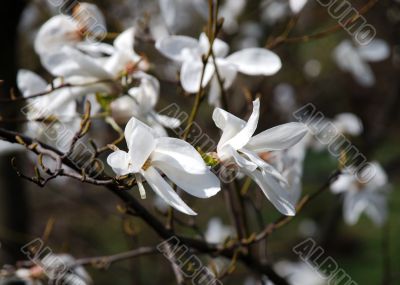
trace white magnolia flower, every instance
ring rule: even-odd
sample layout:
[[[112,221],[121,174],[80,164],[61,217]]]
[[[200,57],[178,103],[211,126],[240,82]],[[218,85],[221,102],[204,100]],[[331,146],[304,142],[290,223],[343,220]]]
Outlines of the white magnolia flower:
[[[50,93],[27,100],[28,106],[23,109],[28,120],[30,120],[25,127],[28,134],[45,142],[55,144],[62,150],[66,149],[73,137],[73,134],[79,129],[80,119],[76,109],[77,105],[72,94],[70,88],[59,89],[52,91],[51,86],[45,82],[45,80],[38,75],[28,70],[19,70],[17,77],[17,86],[25,98],[37,94],[45,92]],[[40,119],[48,119],[51,123],[48,124],[36,121]],[[55,82],[54,86],[57,86],[57,82]],[[58,121],[53,122],[56,118]]]
[[[182,140],[167,137],[157,138],[153,135],[152,129],[135,118],[132,118],[128,123],[125,129],[125,136],[129,152],[119,150],[113,153],[108,157],[107,161],[117,175],[126,175],[131,173],[135,175],[142,197],[145,197],[145,191],[141,181],[143,177],[152,189],[166,202],[173,207],[182,212],[191,215],[196,215],[176,193],[169,184],[162,176],[159,171],[166,175],[170,180],[183,190],[192,195],[199,198],[208,198],[214,195],[220,191],[220,183],[216,176],[208,169],[199,153],[188,143]]]
[[[107,44],[91,40],[91,37],[98,35],[99,36],[106,32],[106,27],[104,18],[100,10],[94,4],[84,3],[78,3],[73,10],[73,16],[63,15],[57,15],[49,19],[39,30],[35,39],[34,46],[36,53],[41,57],[46,56],[57,51],[64,46],[72,46],[94,54],[103,53],[109,54],[113,52],[113,47]]]
[[[177,119],[162,115],[156,113],[154,109],[159,97],[160,88],[158,80],[154,77],[141,72],[138,72],[133,76],[141,81],[139,87],[132,88],[128,91],[129,95],[121,97],[112,102],[110,106],[113,118],[119,123],[126,123],[131,117],[135,117],[151,127],[158,136],[167,136],[167,133],[164,127],[171,128],[177,128],[181,122]]]
[[[260,103],[258,99],[253,102],[253,112],[248,121],[246,122],[227,112],[217,107],[213,114],[213,119],[218,128],[222,129],[222,136],[217,147],[217,152],[219,157],[222,162],[233,163],[238,166],[240,171],[251,177],[259,186],[270,201],[280,212],[286,215],[295,215],[295,208],[291,201],[290,194],[286,188],[287,182],[277,170],[267,162],[260,158],[260,154],[267,152],[287,149],[293,146],[301,140],[307,134],[307,127],[301,123],[290,123],[274,127],[259,134],[253,137],[255,131],[258,123]]]
[[[238,72],[250,75],[262,75],[266,76],[275,74],[281,69],[281,60],[274,52],[261,48],[250,48],[239,51],[227,56],[229,51],[229,47],[226,43],[219,39],[215,39],[213,46],[213,52],[216,58],[216,65],[221,78],[224,82],[224,88],[227,89],[233,84]],[[157,49],[167,57],[181,64],[181,70],[180,75],[182,87],[189,93],[195,93],[199,91],[203,68],[202,56],[209,52],[210,44],[209,40],[203,32],[198,40],[185,36],[170,36],[160,40],[156,44]],[[210,92],[209,100],[211,104],[218,105],[220,89],[215,72],[215,67],[211,57],[207,63],[203,77],[202,86],[205,87],[212,79],[212,84]]]
[[[205,238],[207,242],[217,244],[224,242],[228,237],[233,237],[234,235],[234,230],[231,226],[227,226],[223,224],[221,219],[219,218],[213,218],[209,220],[207,228],[205,235]]]
[[[299,262],[279,261],[275,266],[276,271],[282,276],[286,278],[290,284],[297,285],[323,285],[327,284],[326,279],[322,277],[322,273],[319,272],[317,268],[311,268],[307,263],[303,262]],[[271,285],[274,283],[270,283]]]
[[[365,87],[372,87],[375,83],[375,77],[371,67],[370,68],[369,62],[378,62],[387,59],[390,55],[390,48],[385,41],[378,39],[373,39],[368,45],[360,46],[356,46],[350,40],[345,40],[336,47],[333,54],[335,60],[338,65],[343,71],[350,72],[359,84]]]
[[[378,162],[372,163],[375,170],[375,174],[373,178],[366,183],[360,183],[352,173],[352,171],[348,170],[339,177],[331,186],[331,191],[334,193],[344,193],[344,201],[343,210],[344,218],[347,224],[352,225],[356,224],[361,214],[365,213],[376,225],[381,226],[385,221],[387,217],[387,201],[388,179],[385,172]]]
[[[130,28],[122,33],[114,40],[112,53],[109,57],[103,58],[97,58],[86,54],[70,46],[65,46],[57,51],[50,54],[42,58],[42,65],[54,76],[62,77],[65,83],[76,84],[86,84],[86,94],[91,93],[102,92],[112,94],[119,90],[117,82],[122,75],[130,74],[140,68],[145,68],[145,63],[139,63],[141,59],[134,51],[134,28]],[[106,83],[88,84],[98,82],[103,81]]]
[[[141,62],[141,57],[134,51],[135,37],[135,28],[129,28],[123,32],[115,39],[113,44],[114,50],[113,54],[105,61],[105,70],[111,74],[115,77],[119,76],[124,73],[130,74],[136,69],[147,69],[146,62]]]

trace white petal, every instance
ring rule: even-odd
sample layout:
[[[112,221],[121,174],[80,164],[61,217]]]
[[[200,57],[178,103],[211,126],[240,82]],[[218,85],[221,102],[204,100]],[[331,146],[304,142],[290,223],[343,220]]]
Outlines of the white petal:
[[[133,27],[122,32],[114,41],[114,46],[117,50],[126,52],[133,53],[134,48],[135,30]]]
[[[130,157],[128,153],[124,151],[119,150],[110,154],[107,159],[107,162],[112,168],[115,173],[120,176],[128,174],[132,172],[132,170],[130,166]]]
[[[132,168],[134,172],[139,172],[139,171],[150,156],[154,149],[155,149],[156,143],[154,136],[150,127],[146,125],[137,119],[133,117],[128,123],[125,129],[125,138],[127,142],[129,150],[129,155],[131,156],[131,160]]]
[[[374,191],[379,190],[388,183],[388,178],[386,172],[378,162],[375,161],[371,163],[372,167],[373,167],[374,175],[371,180],[367,183],[366,187]],[[362,177],[368,173],[366,173],[362,174],[364,173],[360,173]]]
[[[246,126],[246,121],[239,118],[220,108],[216,108],[213,113],[212,117],[217,127],[222,131],[222,135],[218,145],[217,149],[221,149],[226,143],[226,142],[232,138],[242,130]]]
[[[358,49],[359,55],[365,60],[372,62],[377,62],[382,61],[386,59],[390,56],[390,48],[388,44],[383,40],[379,39],[376,39],[372,41],[367,45],[359,46]]]
[[[81,28],[90,32],[92,36],[101,37],[107,32],[105,19],[100,9],[96,5],[89,3],[83,2],[79,2],[73,9],[73,16],[81,27]]]
[[[233,149],[230,145],[227,145],[221,149],[218,153],[219,158],[223,161],[228,160],[229,163],[232,159],[238,167],[239,167],[241,171],[245,170],[251,172],[256,170],[258,166],[256,163],[246,158],[239,154],[237,150]]]
[[[289,2],[292,12],[296,14],[301,11],[306,4],[308,0],[290,0]]]
[[[196,93],[199,91],[200,85],[203,69],[203,63],[200,61],[185,61],[182,66],[181,71],[180,77],[182,86],[186,92],[191,93]],[[210,63],[208,63],[205,70],[202,83],[202,87],[206,87],[209,82],[214,74],[214,66]]]
[[[259,118],[260,107],[260,103],[259,99],[256,99],[253,103],[253,111],[248,121],[244,127],[233,137],[226,142],[226,144],[228,144],[232,147],[237,150],[243,147],[248,143],[255,131],[256,130]]]
[[[185,172],[193,174],[204,174],[208,169],[199,153],[194,149],[194,147],[185,141],[178,139],[165,137],[167,138],[160,138],[156,139],[156,146],[153,153],[151,157],[153,163],[161,162],[173,165],[177,168],[181,168]]]
[[[266,49],[258,48],[249,48],[234,53],[226,58],[226,60],[233,64],[237,66],[238,70],[243,73],[249,75],[266,75],[264,76],[272,75],[278,72],[281,68],[282,64],[280,58],[274,53]]]
[[[363,130],[363,126],[361,120],[355,115],[351,113],[341,113],[335,117],[333,122],[338,129],[339,129],[341,133],[349,134],[355,136],[356,136],[361,134]]]
[[[178,128],[182,123],[180,120],[175,118],[162,115],[155,113],[154,114],[155,118],[157,122],[158,122],[163,126],[167,128],[172,128],[170,129]]]
[[[224,88],[224,89],[228,89],[233,83],[237,75],[237,69],[235,65],[226,60],[222,59],[216,59],[217,66],[219,74],[223,82]]]
[[[176,209],[183,213],[190,215],[197,215],[176,193],[157,171],[154,167],[150,167],[142,173],[147,182],[157,195],[158,195],[167,203]]]
[[[301,123],[292,122],[271,128],[253,137],[250,141],[245,147],[256,152],[261,152],[287,149],[298,143],[303,137],[307,134],[308,130],[306,125]]]
[[[381,226],[385,223],[386,220],[388,215],[387,202],[387,196],[382,193],[372,193],[369,198],[370,202],[368,206],[365,210],[366,213],[370,218],[376,225]]]
[[[165,56],[173,60],[177,61],[182,62],[186,59],[185,54],[185,50],[190,50],[196,52],[200,57],[201,53],[199,45],[197,40],[193,38],[185,36],[170,36],[156,42],[156,48]]]
[[[106,79],[110,79],[111,75],[107,72],[92,58],[73,48],[66,46],[59,51],[47,56],[42,57],[42,64],[52,75],[57,76],[65,77],[76,76],[83,76],[96,78],[101,80]]]
[[[25,97],[26,97],[43,92],[47,90],[47,84],[44,79],[35,73],[28,70],[26,70],[22,69],[18,71],[17,78],[17,84],[19,89],[23,95]]]
[[[333,193],[339,193],[356,190],[355,187],[355,182],[356,184],[355,178],[353,175],[345,173],[346,174],[342,174],[331,184],[330,188]]]
[[[222,58],[226,56],[229,52],[229,45],[223,41],[218,38],[214,40],[213,45],[213,51],[214,55],[218,58]],[[199,41],[203,54],[207,54],[209,50],[210,46],[210,43],[208,38],[204,32],[200,36]]]
[[[291,200],[290,193],[285,189],[271,176],[267,174],[263,174],[257,170],[247,174],[253,179],[262,190],[265,195],[272,204],[283,214],[289,216],[295,216],[295,205],[292,204]]]
[[[41,56],[45,54],[53,52],[60,48],[64,45],[71,45],[80,41],[81,41],[81,35],[79,31],[79,27],[77,22],[70,17],[65,15],[57,15],[48,20],[40,29],[35,39],[34,46],[36,52]]]
[[[93,43],[89,42],[81,42],[76,44],[76,47],[80,50],[90,55],[95,56],[101,56],[102,54],[111,55],[115,52],[115,48],[112,45],[104,43],[98,42]]]
[[[356,224],[362,212],[367,208],[368,204],[367,204],[365,199],[362,198],[362,194],[357,192],[348,192],[345,196],[343,208],[344,212],[344,218],[347,224],[352,225]]]

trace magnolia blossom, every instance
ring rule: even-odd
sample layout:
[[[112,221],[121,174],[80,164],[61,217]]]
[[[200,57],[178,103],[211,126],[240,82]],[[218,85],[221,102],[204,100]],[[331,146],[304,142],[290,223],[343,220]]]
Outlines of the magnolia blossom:
[[[46,83],[46,81],[38,75],[28,70],[19,70],[17,77],[17,85],[24,97],[28,97],[37,94],[48,92],[50,93],[27,100],[28,105],[23,110],[29,122],[25,126],[26,132],[32,136],[49,143],[54,143],[64,151],[72,139],[74,134],[79,128],[79,116],[76,110],[77,106],[76,102],[71,94],[70,88],[64,88],[51,91],[51,85]],[[46,120],[50,123],[45,124],[36,120]],[[56,86],[60,83],[55,81],[52,86]]]
[[[209,220],[205,236],[206,241],[210,243],[214,243],[216,244],[224,242],[228,237],[230,237],[234,236],[234,231],[232,227],[231,226],[227,226],[223,224],[221,219],[219,218],[213,218]]]
[[[295,215],[295,206],[291,201],[290,194],[286,188],[287,182],[281,174],[272,165],[261,159],[259,155],[268,152],[287,149],[298,143],[307,134],[307,129],[305,125],[301,123],[290,123],[278,126],[260,133],[259,135],[253,136],[258,123],[260,103],[258,99],[253,102],[253,112],[248,121],[246,122],[227,112],[217,107],[213,114],[213,119],[218,128],[222,129],[222,136],[217,147],[217,152],[220,159],[223,163],[233,163],[238,167],[240,171],[249,176],[256,182],[273,205],[282,213],[286,215]]]
[[[208,198],[214,195],[220,191],[220,183],[216,176],[208,169],[199,153],[188,143],[182,140],[167,137],[157,138],[154,135],[152,129],[135,118],[132,118],[128,123],[125,129],[125,138],[130,152],[119,150],[109,155],[107,161],[116,174],[120,176],[130,174],[135,175],[142,198],[146,197],[142,179],[144,178],[152,189],[166,202],[173,207],[182,212],[189,215],[197,215],[176,193],[160,173],[160,171],[164,174],[174,183],[183,190],[192,195],[199,198]]]
[[[104,18],[100,10],[94,4],[84,3],[79,3],[74,7],[72,16],[64,15],[57,15],[51,18],[44,24],[42,26],[38,32],[34,43],[34,47],[37,54],[43,57],[55,52],[64,46],[71,46],[79,48],[85,51],[97,54],[102,53],[110,54],[113,50],[112,46],[97,41],[89,40],[93,37],[98,36],[103,36],[106,31],[106,27]]]
[[[182,87],[189,93],[195,93],[199,91],[201,78],[203,78],[201,84],[203,88],[212,80],[212,84],[209,97],[210,104],[218,105],[220,89],[216,74],[215,66],[223,81],[224,89],[228,88],[233,84],[238,72],[253,76],[258,75],[272,75],[278,72],[281,67],[281,60],[274,52],[261,48],[250,48],[239,51],[227,56],[229,51],[229,47],[226,43],[219,39],[215,39],[213,46],[213,53],[216,59],[214,64],[212,57],[210,57],[204,70],[202,57],[208,53],[210,48],[210,41],[203,32],[198,40],[184,36],[170,36],[160,40],[156,44],[157,49],[167,57],[181,64],[181,69],[180,76]]]
[[[343,193],[344,195],[343,215],[347,224],[352,225],[356,224],[361,214],[365,213],[376,225],[381,226],[385,221],[387,217],[387,201],[388,179],[385,172],[378,162],[374,162],[373,167],[375,174],[372,179],[365,183],[360,183],[352,173],[353,173],[350,169],[346,170],[331,186],[332,193]],[[367,170],[362,170],[360,175],[363,176]]]
[[[375,77],[371,67],[370,68],[369,62],[378,62],[387,59],[390,55],[390,49],[388,45],[385,41],[378,39],[373,39],[368,45],[360,46],[356,46],[350,40],[345,40],[336,47],[333,54],[335,60],[338,65],[343,71],[350,72],[359,84],[365,87],[372,87],[375,83]]]
[[[175,128],[179,126],[181,122],[177,119],[162,115],[156,113],[154,109],[159,97],[159,92],[160,88],[158,80],[152,76],[146,74],[142,72],[138,72],[133,77],[140,80],[140,86],[129,89],[127,96],[123,96],[113,101],[110,106],[111,107],[112,115],[118,123],[126,123],[131,117],[135,117],[150,126],[158,136],[167,136],[167,133],[164,127],[171,128]]]

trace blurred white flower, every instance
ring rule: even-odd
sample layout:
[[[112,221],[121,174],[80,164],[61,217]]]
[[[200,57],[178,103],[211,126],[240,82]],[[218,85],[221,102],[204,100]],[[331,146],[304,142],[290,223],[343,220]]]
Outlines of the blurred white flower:
[[[125,138],[130,152],[118,150],[108,156],[107,161],[117,175],[121,175],[134,174],[137,180],[138,186],[143,199],[145,196],[145,190],[141,180],[144,178],[152,189],[166,202],[173,207],[182,212],[189,215],[196,215],[176,193],[168,183],[162,176],[159,171],[163,173],[174,183],[183,190],[196,197],[201,198],[208,198],[214,195],[220,191],[220,183],[216,176],[208,169],[199,153],[188,143],[182,140],[167,137],[157,138],[153,135],[152,129],[135,118],[132,118],[128,123],[125,129]]]
[[[224,242],[228,237],[233,237],[234,235],[234,230],[231,226],[227,226],[223,224],[221,219],[214,217],[216,218],[211,218],[208,223],[208,226],[205,234],[205,238],[208,243],[212,243],[217,244]]]
[[[52,145],[56,145],[64,151],[72,139],[74,133],[79,129],[80,119],[76,109],[77,105],[71,90],[68,88],[59,89],[52,91],[51,85],[46,83],[45,80],[38,75],[28,70],[19,70],[17,77],[17,86],[25,98],[40,93],[49,92],[49,94],[26,100],[28,104],[24,111],[28,121],[25,127],[25,131],[30,135]],[[54,85],[57,86],[57,81]]]
[[[34,43],[34,47],[37,54],[42,57],[57,51],[64,46],[72,46],[94,54],[104,53],[108,54],[112,53],[113,49],[110,45],[100,42],[92,37],[101,36],[106,32],[106,27],[104,18],[100,10],[94,4],[84,3],[79,3],[74,8],[72,16],[64,15],[57,15],[51,18],[45,23],[41,27],[38,32]]]
[[[205,22],[208,17],[208,5],[207,1],[199,0],[158,0],[159,3],[161,14],[167,27],[170,32],[175,34],[181,32],[192,29],[198,23]]]
[[[339,177],[331,186],[331,191],[334,193],[343,193],[344,195],[343,215],[347,224],[352,225],[357,223],[361,214],[365,213],[375,224],[379,226],[383,225],[386,220],[388,211],[387,206],[387,196],[389,187],[387,175],[379,163],[372,162],[375,172],[374,177],[366,183],[360,183],[349,169],[339,176]],[[363,169],[362,172],[367,170]]]
[[[304,7],[307,4],[308,0],[289,0],[289,4],[291,11],[295,14],[299,13]]]
[[[244,10],[246,5],[246,1],[244,0],[226,0],[223,4],[219,9],[219,17],[224,17],[223,30],[230,34],[234,33],[238,30],[239,26],[237,19],[243,11]]]
[[[290,284],[297,285],[323,285],[327,284],[326,278],[323,278],[321,273],[315,268],[311,268],[307,263],[303,262],[299,262],[279,261],[275,266],[277,273],[286,278]],[[270,283],[271,285],[274,283]]]
[[[337,115],[336,115],[334,119],[333,118],[333,123],[340,133],[347,134],[354,136],[356,136],[360,135],[363,131],[363,125],[361,120],[355,115],[351,113],[342,113]]]
[[[215,39],[213,46],[213,50],[216,60],[214,65],[212,57],[210,57],[206,65],[204,75],[202,57],[209,52],[210,44],[209,40],[203,32],[198,40],[190,37],[182,36],[170,36],[156,42],[156,46],[159,51],[167,57],[181,64],[182,65],[180,75],[182,85],[186,92],[191,93],[195,93],[199,91],[200,87],[200,80],[203,87],[206,87],[208,83],[212,80],[212,85],[210,90],[209,99],[210,104],[219,105],[220,89],[215,71],[215,64],[216,65],[224,85],[224,89],[228,89],[233,84],[238,72],[253,76],[260,75],[272,75],[278,72],[281,67],[281,60],[274,52],[261,48],[250,48],[239,51],[227,56],[230,47],[220,39]]]
[[[258,99],[253,102],[253,112],[248,121],[246,122],[227,112],[217,107],[213,114],[213,119],[218,128],[222,129],[222,136],[217,147],[217,152],[220,159],[223,163],[233,163],[238,167],[240,171],[252,178],[259,186],[270,201],[283,215],[295,215],[295,208],[291,200],[290,194],[286,188],[287,182],[282,175],[270,164],[260,158],[259,154],[267,152],[282,150],[290,148],[299,142],[307,134],[307,128],[304,124],[298,123],[290,123],[274,127],[259,134],[253,137],[255,131],[258,123],[260,103]]]
[[[117,123],[127,123],[131,117],[135,117],[151,127],[158,136],[167,136],[167,133],[164,127],[171,128],[176,128],[182,123],[177,119],[162,115],[156,113],[154,109],[159,97],[160,88],[158,80],[154,77],[141,72],[137,72],[133,77],[140,80],[140,86],[132,88],[128,91],[129,95],[120,97],[112,102],[110,106],[113,118],[115,119]]]
[[[371,67],[370,68],[369,62],[378,62],[387,59],[390,55],[390,47],[384,40],[378,39],[373,39],[368,45],[360,46],[355,45],[350,40],[345,40],[336,47],[333,53],[334,58],[339,67],[344,71],[351,73],[355,79],[361,86],[370,87],[375,84],[375,77]]]

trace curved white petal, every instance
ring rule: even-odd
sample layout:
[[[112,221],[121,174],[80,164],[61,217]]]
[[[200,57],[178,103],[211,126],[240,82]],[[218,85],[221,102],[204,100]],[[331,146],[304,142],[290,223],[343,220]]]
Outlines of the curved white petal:
[[[347,224],[352,225],[356,224],[361,214],[368,206],[366,200],[362,198],[363,193],[355,192],[350,192],[345,195],[343,208],[344,212],[344,218]]]
[[[386,59],[390,56],[390,48],[388,44],[383,40],[379,39],[375,39],[372,41],[367,45],[363,45],[358,47],[358,51],[360,56],[365,60],[372,62],[377,62],[382,61]]]
[[[193,61],[185,61],[182,66],[181,71],[180,78],[182,86],[186,92],[191,93],[197,93],[200,88],[200,82],[202,77],[203,67],[203,62],[195,60]],[[214,74],[214,67],[211,63],[207,63],[202,82],[202,87],[206,87],[209,82]]]
[[[172,128],[170,129],[178,128],[182,123],[180,120],[175,118],[164,115],[159,115],[161,114],[154,113],[154,116],[157,122],[159,123],[163,126],[167,128]]]
[[[135,30],[133,27],[124,31],[115,39],[113,44],[116,49],[120,51],[124,51],[130,53],[134,53],[135,32]]]
[[[22,69],[18,71],[17,78],[17,84],[19,89],[24,97],[26,97],[43,92],[47,90],[47,84],[44,79],[35,73],[31,71],[23,69]]]
[[[133,117],[128,123],[125,129],[125,137],[129,149],[129,153],[131,160],[132,168],[134,172],[139,172],[142,167],[149,157],[155,148],[156,142],[151,128],[143,123],[137,119]]]
[[[223,41],[217,38],[216,38],[213,43],[213,52],[215,56],[215,57],[220,58],[226,57],[229,52],[229,45]],[[208,52],[210,47],[210,43],[208,38],[206,34],[202,33],[199,38],[199,43],[201,47],[203,54],[209,53]]]
[[[81,41],[81,35],[79,31],[79,27],[77,21],[74,21],[71,17],[64,15],[57,15],[48,20],[45,24],[42,25],[35,39],[34,46],[35,52],[41,56],[56,51],[64,45],[72,45]]]
[[[234,53],[225,59],[237,67],[240,72],[249,75],[266,75],[264,76],[272,75],[276,73],[281,69],[282,65],[280,58],[274,53],[266,49],[260,48],[249,48]]]
[[[76,76],[83,76],[95,78],[102,80],[113,78],[110,74],[92,58],[73,48],[66,46],[61,49],[61,50],[50,55],[42,57],[42,64],[49,72],[55,76],[67,77]]]
[[[356,182],[354,176],[346,173],[347,174],[342,174],[331,184],[330,188],[333,193],[339,193],[356,190],[355,187]]]
[[[149,167],[147,170],[142,172],[142,174],[148,183],[155,193],[161,197],[164,201],[179,211],[186,214],[191,215],[197,215],[177,194],[171,187],[157,171],[154,167]]]
[[[351,113],[342,113],[335,116],[333,123],[339,129],[341,133],[349,134],[355,136],[359,135],[361,134],[363,130],[363,126],[361,120],[355,115]]]
[[[289,3],[290,7],[292,11],[292,12],[296,14],[300,12],[307,3],[308,0],[290,0]]]
[[[232,138],[242,130],[246,126],[246,121],[239,118],[220,108],[216,108],[213,113],[212,117],[217,127],[222,131],[222,135],[217,147],[219,151],[226,143],[226,142]]]
[[[249,142],[257,127],[259,118],[260,108],[260,103],[259,99],[256,99],[253,103],[253,111],[249,119],[244,127],[233,137],[226,142],[226,144],[228,144],[232,147],[237,150],[245,146]]]
[[[159,40],[156,43],[156,48],[165,56],[173,60],[181,62],[185,61],[187,59],[185,55],[188,54],[184,51],[192,51],[196,53],[200,56],[201,54],[199,44],[197,40],[193,38],[185,36],[170,36]]]
[[[107,32],[105,19],[100,9],[94,4],[83,2],[79,2],[73,9],[73,16],[82,29],[91,33],[91,36],[95,36],[100,37],[104,35]]]
[[[263,152],[268,151],[288,149],[296,144],[307,134],[308,130],[305,124],[294,122],[289,123],[274,127],[263,132],[251,138],[249,142],[245,147],[256,152]]]
[[[177,168],[181,168],[185,172],[193,174],[204,174],[208,169],[204,162],[204,161],[200,154],[196,151],[194,147],[185,141],[179,139],[166,137],[156,139],[156,146],[151,156],[152,163],[161,162],[173,165]]]
[[[273,177],[268,174],[264,173],[264,174],[257,170],[247,174],[254,180],[261,189],[270,202],[275,206],[278,211],[285,215],[290,216],[295,216],[295,205],[291,203],[293,202],[287,189],[283,188]]]
[[[119,150],[110,154],[107,158],[107,162],[112,168],[115,173],[120,176],[128,174],[132,172],[132,168],[130,166],[130,157],[128,153],[124,151]]]

